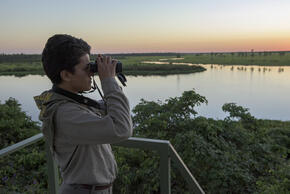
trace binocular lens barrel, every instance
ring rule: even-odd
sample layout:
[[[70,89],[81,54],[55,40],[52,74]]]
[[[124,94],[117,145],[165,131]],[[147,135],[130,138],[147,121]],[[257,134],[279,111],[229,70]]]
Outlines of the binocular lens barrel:
[[[90,64],[89,62],[89,67],[91,72],[96,73],[98,72],[98,64],[95,62],[91,62]],[[116,73],[121,73],[122,71],[122,64],[119,60],[116,65]]]

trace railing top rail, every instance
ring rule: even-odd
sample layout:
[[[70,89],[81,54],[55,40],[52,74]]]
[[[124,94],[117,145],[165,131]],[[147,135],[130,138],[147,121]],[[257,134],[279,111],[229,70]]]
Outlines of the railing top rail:
[[[33,136],[17,143],[7,147],[0,150],[0,158],[12,153],[25,147],[32,144],[37,142],[43,138],[43,134],[41,133],[38,134]]]
[[[170,142],[166,140],[151,139],[145,138],[138,138],[132,137],[127,140],[122,142],[121,142],[113,144],[114,145],[120,145],[125,147],[136,148],[146,149],[160,151],[166,147],[164,146],[169,146],[170,144]],[[43,138],[43,134],[41,133],[38,134],[33,136],[17,143],[7,147],[0,150],[0,157],[2,157],[9,154],[14,152],[25,147],[34,143],[35,143]]]
[[[132,137],[128,139],[128,140],[116,143],[113,144],[113,145],[126,147],[130,148],[134,148],[147,149],[155,151],[164,151],[164,149],[168,149],[169,144],[170,146],[170,141],[164,140],[152,139],[144,138],[140,138]]]

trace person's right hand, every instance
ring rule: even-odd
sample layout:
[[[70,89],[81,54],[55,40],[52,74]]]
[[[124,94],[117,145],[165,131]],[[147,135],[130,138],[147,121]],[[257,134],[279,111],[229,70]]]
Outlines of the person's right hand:
[[[103,56],[99,54],[96,60],[98,67],[98,71],[99,79],[102,80],[109,77],[115,77],[116,73],[116,68],[117,60],[112,60],[110,56]]]

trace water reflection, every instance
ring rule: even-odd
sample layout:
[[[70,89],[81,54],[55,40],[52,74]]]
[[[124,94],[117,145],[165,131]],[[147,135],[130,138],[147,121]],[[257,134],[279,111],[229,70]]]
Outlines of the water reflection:
[[[289,67],[271,66],[267,66],[263,67],[259,66],[250,66],[234,65],[236,66],[218,65],[211,64],[209,65],[202,65],[200,66],[209,67],[210,65],[210,68],[215,69],[219,68],[220,69],[227,68],[225,69],[230,69],[232,71],[245,71],[250,70],[252,72],[256,71],[263,72],[268,72],[275,71],[279,73],[280,73],[284,72],[284,68],[289,69]],[[194,65],[189,63],[188,63],[188,65]],[[179,64],[183,64],[185,63],[181,63]]]
[[[159,100],[163,101],[170,97],[180,96],[183,91],[194,89],[200,94],[204,96],[208,99],[209,103],[198,108],[199,114],[207,117],[218,118],[223,118],[226,116],[221,109],[222,105],[227,102],[234,102],[240,105],[250,108],[250,112],[255,116],[259,118],[275,119],[280,120],[290,120],[290,104],[288,103],[290,94],[290,67],[266,67],[264,72],[263,67],[257,66],[231,66],[209,65],[202,65],[208,70],[204,72],[184,75],[156,76],[128,76],[128,86],[123,89],[128,96],[132,108],[139,103],[141,98],[148,100]],[[0,76],[0,86],[1,92],[0,99],[2,103],[10,97],[14,97],[22,104],[22,108],[36,121],[38,120],[38,111],[32,97],[41,93],[43,90],[51,88],[51,83],[45,76],[33,75],[18,78],[13,76]],[[98,92],[88,95],[93,98],[99,99]],[[99,85],[98,77],[96,80]]]

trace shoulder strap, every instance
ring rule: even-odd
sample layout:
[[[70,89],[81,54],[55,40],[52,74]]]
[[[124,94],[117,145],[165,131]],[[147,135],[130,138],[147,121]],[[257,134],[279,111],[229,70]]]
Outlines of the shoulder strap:
[[[90,106],[100,109],[100,104],[96,101],[87,97],[76,94],[73,93],[65,90],[54,85],[52,89],[53,92],[54,90],[54,92],[67,97],[74,100],[79,103],[84,104],[88,106]]]

